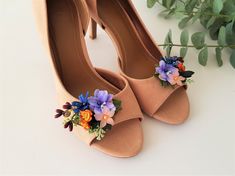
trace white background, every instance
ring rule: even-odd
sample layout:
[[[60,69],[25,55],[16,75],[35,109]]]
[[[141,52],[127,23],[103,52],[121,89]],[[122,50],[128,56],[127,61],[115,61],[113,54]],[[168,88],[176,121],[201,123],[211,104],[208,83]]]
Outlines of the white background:
[[[52,74],[47,57],[35,27],[30,0],[0,0],[0,109],[1,113],[0,120],[1,129],[0,138],[0,174],[75,174],[90,175],[97,174],[101,175],[110,174],[185,174],[189,175],[198,174],[206,175],[210,174],[233,175],[235,166],[235,109],[235,71],[230,65],[228,59],[228,53],[223,56],[224,65],[221,69],[217,67],[213,54],[210,55],[207,68],[200,66],[197,61],[197,51],[191,49],[186,58],[186,66],[195,71],[194,83],[189,86],[188,93],[191,104],[191,112],[189,120],[182,125],[178,126],[167,125],[146,116],[143,122],[144,144],[142,152],[135,157],[126,159],[113,158],[88,147],[62,127],[62,122],[53,118],[55,108],[57,104]],[[179,41],[179,31],[176,19],[166,20],[158,15],[160,8],[147,9],[145,0],[133,0],[140,14],[157,43],[162,43],[170,27],[173,31],[174,41]],[[97,40],[93,41],[86,37],[88,50],[93,63],[97,66],[118,71],[116,55],[113,45],[105,33],[99,29],[99,35]],[[188,28],[191,33],[203,30],[200,25],[196,24]],[[174,54],[178,54],[178,50],[174,48]]]

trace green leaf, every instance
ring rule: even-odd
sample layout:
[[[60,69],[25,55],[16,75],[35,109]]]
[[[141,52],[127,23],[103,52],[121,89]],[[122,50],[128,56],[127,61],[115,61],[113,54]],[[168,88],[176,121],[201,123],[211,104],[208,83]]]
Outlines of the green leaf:
[[[230,16],[231,15],[235,12],[235,1],[233,0],[227,0],[225,1],[223,7],[224,5],[223,9],[223,13]]]
[[[220,27],[224,25],[224,19],[222,18],[217,18],[215,21],[210,27],[209,33],[211,38],[213,39],[211,40],[218,40],[218,36],[220,28]]]
[[[194,73],[193,71],[183,71],[185,72],[180,72],[180,75],[186,78],[190,78]]]
[[[221,0],[214,0],[213,3],[213,12],[217,14],[219,14],[223,8],[223,1]]]
[[[175,2],[177,0],[162,0],[162,5],[168,9],[170,9]]]
[[[191,40],[193,44],[196,49],[200,49],[204,47],[205,41],[205,33],[203,32],[198,32],[194,33],[191,37]]]
[[[234,69],[235,69],[235,51],[234,49],[230,57],[230,62]]]
[[[235,32],[233,30],[234,25],[234,21],[226,25],[226,43],[229,45],[235,45]],[[230,47],[233,48],[235,47]]]
[[[185,28],[187,24],[192,17],[190,16],[188,17],[186,17],[181,20],[178,24],[178,27],[181,29]]]
[[[196,13],[192,18],[192,23],[194,23],[200,18],[201,14],[201,12],[200,11],[196,12]]]
[[[168,14],[165,16],[166,19],[174,15],[176,10],[175,8],[171,8],[173,9],[169,10]]]
[[[175,2],[177,0],[167,0],[166,4],[167,2],[166,6],[167,4],[167,7],[168,9],[172,7],[172,6]]]
[[[113,98],[113,103],[116,108],[116,112],[119,112],[117,111],[121,110],[121,106],[122,102],[120,100],[114,99]]]
[[[208,58],[208,48],[206,47],[204,47],[200,52],[198,56],[198,60],[201,65],[206,66]]]
[[[218,44],[222,46],[226,45],[226,28],[223,26],[222,26],[219,31],[218,38]]]
[[[170,57],[172,46],[168,46],[167,45],[166,50],[167,57]]]
[[[180,49],[180,56],[184,58],[186,56],[188,48],[186,47],[184,47]]]
[[[220,68],[223,64],[222,57],[222,55],[221,50],[222,52],[221,48],[217,47],[216,49],[215,47],[216,57],[217,63]]]
[[[187,30],[183,30],[181,33],[180,40],[181,44],[186,46],[188,44],[189,38],[189,34]]]
[[[214,17],[213,15],[207,23],[206,27],[207,29],[211,27],[212,25],[212,23],[213,25],[216,19],[215,15]]]
[[[188,0],[186,1],[185,10],[186,12],[191,13],[197,4],[197,0]]]
[[[172,32],[170,29],[165,38],[164,44],[166,45],[167,43],[168,45],[172,43]],[[162,47],[165,49],[167,46]]]
[[[148,8],[152,8],[155,4],[157,1],[158,0],[147,0],[147,6]]]

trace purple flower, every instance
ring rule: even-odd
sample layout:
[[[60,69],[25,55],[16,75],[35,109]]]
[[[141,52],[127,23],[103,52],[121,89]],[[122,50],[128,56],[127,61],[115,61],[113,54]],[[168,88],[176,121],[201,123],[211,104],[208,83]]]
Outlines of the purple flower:
[[[159,63],[159,67],[156,67],[156,70],[155,70],[158,75],[159,73],[159,78],[164,81],[168,81],[169,80],[169,76],[167,75],[171,75],[174,74],[178,72],[178,69],[173,66],[174,65],[168,64],[163,60],[162,59]]]
[[[100,90],[96,89],[94,93],[94,96],[89,97],[88,100],[89,105],[90,109],[96,113],[97,114],[102,113],[102,112],[104,108],[108,108],[111,111],[115,111],[116,109],[116,108],[113,103],[112,98],[113,100],[113,95],[108,93],[106,90]]]

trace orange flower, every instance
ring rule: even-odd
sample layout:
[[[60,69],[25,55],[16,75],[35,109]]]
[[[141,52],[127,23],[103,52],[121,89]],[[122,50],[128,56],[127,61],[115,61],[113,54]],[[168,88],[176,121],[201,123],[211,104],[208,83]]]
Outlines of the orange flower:
[[[184,67],[183,63],[180,63],[176,66],[178,67],[180,71],[185,71],[185,65]]]
[[[88,110],[80,111],[80,118],[86,122],[90,122],[92,119],[92,112],[91,111],[87,109]]]
[[[80,120],[80,125],[85,129],[87,130],[90,129],[90,125],[88,124],[89,123],[84,120],[82,120],[81,122]]]

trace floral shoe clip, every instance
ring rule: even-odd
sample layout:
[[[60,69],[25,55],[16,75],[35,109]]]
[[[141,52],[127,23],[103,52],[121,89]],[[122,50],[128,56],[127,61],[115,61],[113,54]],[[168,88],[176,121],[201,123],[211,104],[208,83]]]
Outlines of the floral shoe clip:
[[[163,57],[161,58],[158,66],[156,66],[155,71],[155,76],[157,76],[160,80],[163,87],[170,85],[172,86],[179,85],[179,86],[186,85],[187,83],[191,83],[193,81],[189,78],[195,73],[192,71],[186,71],[184,64],[183,65],[184,61],[182,57],[172,56],[174,57]]]
[[[75,101],[71,103],[67,102],[64,106],[63,104],[63,110],[61,109],[57,109],[56,112],[55,118],[62,116],[64,117],[64,128],[69,128],[70,131],[72,131],[74,126],[80,125],[81,126],[90,133],[94,133],[96,137],[97,140],[101,140],[104,136],[107,131],[111,129],[114,124],[113,116],[121,109],[121,101],[114,99],[113,100],[113,95],[108,93],[106,90],[100,90],[96,89],[94,93],[94,96],[92,96],[88,97],[89,93],[87,92],[85,96],[82,94],[78,97],[79,101]]]

